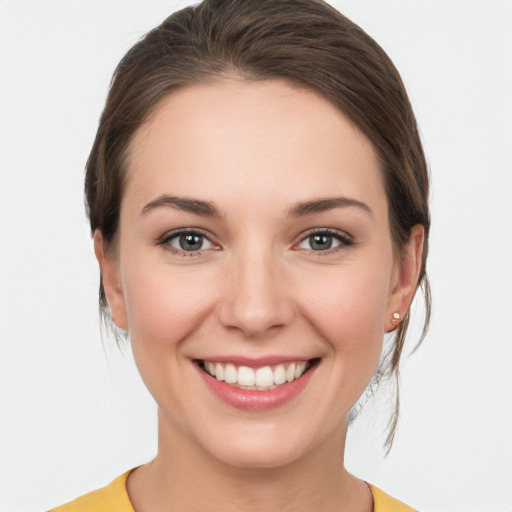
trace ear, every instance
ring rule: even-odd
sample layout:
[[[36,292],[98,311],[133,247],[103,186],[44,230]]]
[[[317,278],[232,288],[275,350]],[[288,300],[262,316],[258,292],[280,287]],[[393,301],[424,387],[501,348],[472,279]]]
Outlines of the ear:
[[[94,233],[94,251],[100,267],[101,278],[106,297],[110,310],[112,320],[117,327],[123,330],[128,330],[127,316],[126,311],[124,296],[121,283],[117,258],[108,251],[106,242],[104,240],[101,231],[97,230]]]
[[[396,268],[393,278],[392,291],[388,300],[387,314],[385,324],[385,332],[390,332],[394,330],[408,311],[415,294],[417,287],[418,280],[421,269],[425,233],[423,225],[416,225],[412,227],[409,240],[402,250],[400,260],[396,262]],[[392,318],[394,313],[398,313],[400,316],[398,320]]]

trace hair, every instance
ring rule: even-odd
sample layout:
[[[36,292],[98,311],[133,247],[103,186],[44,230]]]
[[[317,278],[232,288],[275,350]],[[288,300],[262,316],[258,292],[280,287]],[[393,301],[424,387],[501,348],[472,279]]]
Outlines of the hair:
[[[130,49],[116,68],[94,143],[86,166],[85,189],[86,206],[92,232],[101,231],[108,250],[115,252],[122,196],[125,187],[129,145],[135,133],[169,93],[192,84],[210,82],[226,77],[236,77],[242,80],[257,81],[278,79],[320,94],[343,112],[372,142],[381,164],[389,208],[390,229],[395,253],[398,259],[414,225],[421,224],[425,231],[422,264],[417,286],[423,288],[426,308],[423,332],[417,346],[424,340],[430,317],[430,290],[425,266],[428,252],[428,236],[430,227],[428,170],[414,114],[398,71],[381,47],[359,27],[322,0],[204,0],[200,4],[177,11],[148,33]],[[378,383],[384,377],[394,377],[398,386],[399,364],[411,315],[407,312],[394,334],[392,343],[382,359],[374,379]],[[390,449],[395,433],[399,410],[398,390],[385,445]],[[111,321],[103,286],[100,283],[99,298],[101,317],[108,325]]]

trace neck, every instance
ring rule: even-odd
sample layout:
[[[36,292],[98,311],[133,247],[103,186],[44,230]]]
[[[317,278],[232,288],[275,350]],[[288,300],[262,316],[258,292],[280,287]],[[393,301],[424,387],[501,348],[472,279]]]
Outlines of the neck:
[[[131,474],[127,484],[128,493],[136,512],[150,510],[156,512],[171,509],[176,512],[213,510],[258,512],[272,510],[296,512],[316,510],[329,511],[365,512],[373,510],[371,494],[365,484],[347,472],[343,463],[346,427],[342,428],[297,460],[279,467],[249,468],[232,466],[215,458],[189,439],[183,432],[172,427],[159,415],[159,447],[157,456],[153,461],[139,468]]]

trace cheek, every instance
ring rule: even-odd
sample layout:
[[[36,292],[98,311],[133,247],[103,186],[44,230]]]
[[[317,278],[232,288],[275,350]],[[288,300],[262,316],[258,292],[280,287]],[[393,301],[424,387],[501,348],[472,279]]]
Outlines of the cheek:
[[[192,280],[189,268],[171,272],[165,265],[159,265],[141,270],[132,265],[131,276],[125,289],[129,328],[132,338],[135,342],[153,346],[157,348],[161,345],[177,345],[196,329],[210,309],[209,306],[212,302],[212,290],[211,279],[198,269],[194,269]]]
[[[130,277],[125,282],[125,296],[131,345],[136,365],[147,388],[159,406],[172,416],[174,423],[186,429],[184,421],[189,412],[181,397],[186,396],[191,392],[190,386],[192,366],[189,358],[191,354],[187,342],[200,329],[211,310],[212,300],[212,286],[207,286],[210,281],[202,270],[194,269],[194,279],[191,279],[190,269],[181,271],[175,269],[171,272],[168,266],[163,264],[138,266],[133,262],[125,268]]]
[[[309,297],[305,304],[304,315],[318,332],[322,334],[333,352],[342,356],[341,360],[355,368],[369,367],[366,372],[372,374],[381,352],[384,332],[386,310],[389,293],[389,280],[382,271],[386,264],[380,261],[380,264],[366,265],[362,268],[353,267],[330,269],[317,276],[315,286],[304,287],[302,294]]]

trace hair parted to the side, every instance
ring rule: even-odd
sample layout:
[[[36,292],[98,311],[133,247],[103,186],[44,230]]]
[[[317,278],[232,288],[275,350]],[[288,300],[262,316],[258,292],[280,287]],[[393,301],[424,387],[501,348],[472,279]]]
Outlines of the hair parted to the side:
[[[397,259],[409,238],[412,226],[419,224],[425,228],[425,242],[418,286],[423,288],[426,307],[424,330],[418,345],[424,338],[430,318],[430,290],[425,267],[428,250],[428,236],[430,227],[428,170],[414,114],[398,71],[381,47],[360,28],[322,0],[205,0],[196,6],[185,8],[173,14],[143,37],[123,58],[116,69],[94,143],[86,167],[85,189],[86,205],[92,232],[100,229],[110,251],[115,251],[121,201],[125,184],[128,147],[136,131],[168,93],[191,84],[214,81],[227,76],[249,81],[277,79],[317,92],[340,109],[372,142],[380,159],[388,201],[391,234]],[[394,377],[398,385],[399,364],[409,322],[408,312],[396,330],[391,348],[376,373],[376,380]],[[395,411],[390,421],[386,447],[391,447],[396,428],[399,405],[397,392]],[[109,323],[109,312],[104,290],[100,283],[99,301],[103,320]]]

